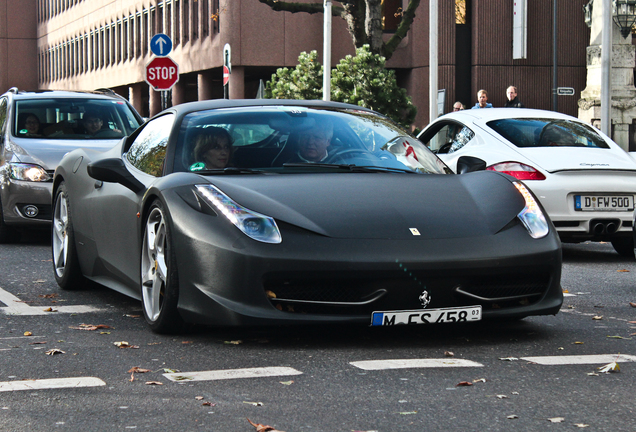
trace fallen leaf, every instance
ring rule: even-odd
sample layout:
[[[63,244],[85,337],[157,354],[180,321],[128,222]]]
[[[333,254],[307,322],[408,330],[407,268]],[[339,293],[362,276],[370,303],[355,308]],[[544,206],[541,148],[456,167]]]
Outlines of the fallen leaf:
[[[417,414],[417,411],[411,411],[409,412],[398,412],[398,414],[403,415],[412,415]]]
[[[184,376],[176,376],[173,378],[177,381],[192,380],[193,378],[194,377]]]
[[[633,338],[626,338],[621,336],[615,335],[609,335],[606,337],[610,338],[619,339],[630,340]]]
[[[121,341],[119,342],[114,342],[113,344],[123,349],[124,348],[138,349],[140,347],[135,345],[131,345],[127,342],[125,341]]]
[[[513,395],[519,395],[519,392],[513,391],[515,392],[510,393]]]
[[[68,327],[71,329],[82,330],[92,331],[100,329],[112,329],[112,327],[107,325],[101,325],[81,324],[78,326],[72,326]]]
[[[244,342],[241,340],[237,340],[233,341],[224,341],[224,344],[228,344],[235,345],[241,344]]]
[[[454,357],[454,353],[449,351],[445,351],[444,354],[447,357]]]
[[[192,341],[183,341],[180,343],[185,344],[191,344],[194,342]]]
[[[49,355],[64,354],[65,352],[59,349],[51,349],[47,351],[44,353],[47,355]]]
[[[568,308],[571,309],[575,309],[575,306],[573,305],[568,305]]]
[[[247,420],[250,424],[256,428],[256,432],[282,432],[284,431],[279,431],[274,428],[274,427],[257,423],[253,423],[248,417]]]
[[[47,281],[45,280],[40,279],[40,280],[33,281],[33,283],[44,283]]]
[[[497,395],[495,396],[499,399],[504,399],[509,397],[506,395]]]
[[[576,341],[575,340],[574,344],[584,344],[584,342]]]
[[[552,423],[560,423],[565,421],[565,418],[561,417],[556,417],[554,418],[548,418],[548,422],[549,421]]]
[[[617,270],[617,272],[630,272],[629,270],[625,269],[619,269],[621,270]]]
[[[460,382],[456,385],[457,387],[462,386],[471,386],[474,384],[472,383],[467,381],[463,381],[461,382]]]
[[[48,312],[57,312],[57,310],[55,310],[50,307],[49,308],[43,309],[43,311]]]
[[[32,332],[28,331],[26,331],[25,333],[24,331],[24,336],[32,336]]]
[[[216,406],[216,403],[206,402],[208,401],[204,402],[203,401],[202,406]]]
[[[125,314],[124,317],[137,318],[141,317],[139,316],[141,315],[137,315]]]
[[[138,367],[133,367],[127,372],[130,373],[144,373],[151,372],[153,371],[149,369],[145,369]]]
[[[148,381],[144,383],[147,385],[163,385],[163,383],[162,382],[154,381]]]
[[[631,307],[635,307],[636,309],[636,302],[629,302],[629,303]]]
[[[54,298],[58,297],[58,294],[56,293],[52,293],[54,294],[41,294],[37,297],[44,298],[50,299],[48,298]]]
[[[606,365],[597,368],[601,374],[602,373],[619,372],[620,372],[620,367],[617,362],[613,362]]]
[[[202,400],[205,398],[202,396],[197,396],[196,395],[195,400]]]
[[[295,382],[292,380],[290,381],[286,381],[280,382],[280,384],[287,385],[291,385]]]
[[[574,424],[574,425],[580,428],[584,428],[589,427],[589,424],[577,423]]]
[[[32,342],[28,344],[30,345],[36,345],[45,344],[48,342],[44,341],[35,341],[37,342]]]
[[[516,415],[510,415],[505,418],[509,419],[516,419],[520,418]]]
[[[596,320],[602,320],[603,318],[603,316],[593,316],[593,318],[591,319]]]
[[[599,374],[594,372],[590,372],[592,373],[587,373],[588,376],[599,376]]]
[[[481,379],[475,379],[474,378],[473,383],[484,382],[484,383],[488,381],[484,378],[479,378]]]
[[[569,293],[568,289],[563,289],[562,292],[565,293]]]
[[[180,371],[172,369],[164,368],[164,373],[176,373]]]
[[[255,406],[259,406],[257,407],[263,406],[263,403],[261,402],[255,402],[243,401],[243,403],[248,404]]]
[[[499,358],[499,360],[506,361],[515,361],[519,360],[519,358],[513,357],[507,357],[503,358]]]

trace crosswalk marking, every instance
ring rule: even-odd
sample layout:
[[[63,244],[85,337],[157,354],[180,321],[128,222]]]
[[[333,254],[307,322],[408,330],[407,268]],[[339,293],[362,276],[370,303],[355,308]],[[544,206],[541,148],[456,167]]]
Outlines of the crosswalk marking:
[[[202,381],[221,380],[247,378],[299,375],[303,373],[290,367],[264,367],[260,368],[255,368],[235,369],[208,371],[173,373],[166,373],[162,375],[172,381]]]
[[[564,365],[587,364],[604,364],[614,362],[620,363],[623,362],[636,362],[636,356],[620,354],[601,354],[599,355],[581,355],[559,356],[549,356],[527,357],[520,358],[523,360],[542,365]]]
[[[92,306],[84,305],[58,306],[51,307],[50,311],[43,310],[47,308],[42,306],[38,307],[30,306],[14,295],[0,288],[0,302],[4,303],[7,307],[0,307],[0,312],[3,312],[8,315],[32,316],[41,315],[45,315],[53,313],[81,313],[98,312],[103,310]]]
[[[483,364],[468,360],[448,358],[442,359],[409,359],[387,360],[377,360],[350,362],[352,366],[365,370],[380,370],[393,369],[416,368],[429,368],[452,367],[483,367]]]
[[[45,379],[27,380],[0,382],[0,392],[6,392],[26,390],[55,389],[68,388],[90,387],[105,386],[105,382],[98,378],[92,377],[78,377],[76,378],[65,378]]]

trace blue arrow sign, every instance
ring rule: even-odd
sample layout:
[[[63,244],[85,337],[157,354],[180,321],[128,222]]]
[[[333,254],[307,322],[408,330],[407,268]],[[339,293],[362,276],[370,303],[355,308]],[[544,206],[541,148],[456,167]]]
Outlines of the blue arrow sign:
[[[153,54],[163,57],[168,55],[172,50],[173,45],[172,41],[168,35],[162,33],[158,33],[153,36],[150,42],[150,48]]]

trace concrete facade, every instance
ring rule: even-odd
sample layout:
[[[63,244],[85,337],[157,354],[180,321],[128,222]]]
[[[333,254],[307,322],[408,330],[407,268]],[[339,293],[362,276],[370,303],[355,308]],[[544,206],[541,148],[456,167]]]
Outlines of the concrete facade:
[[[108,87],[130,99],[143,116],[153,115],[161,109],[160,97],[144,81],[145,66],[150,60],[149,40],[156,32],[171,35],[175,47],[169,56],[179,64],[180,78],[172,93],[172,104],[223,97],[222,77],[223,47],[227,42],[232,48],[232,71],[229,87],[229,98],[255,98],[261,78],[266,81],[278,67],[296,65],[299,52],[317,50],[321,61],[323,16],[277,12],[254,0],[0,0],[0,91],[16,86],[27,89],[92,89]],[[551,0],[535,0],[528,3],[528,57],[523,60],[512,60],[513,4],[508,0],[466,0],[467,12],[464,24],[456,24],[456,0],[439,0],[439,88],[447,91],[446,112],[457,98],[469,106],[475,104],[477,90],[485,87],[494,106],[505,105],[505,88],[516,84],[522,102],[529,107],[550,109],[552,61]],[[564,24],[559,27],[559,86],[574,87],[577,92],[575,97],[559,97],[559,111],[577,115],[577,100],[586,83],[586,49],[590,33],[584,22],[582,8],[586,0],[559,2],[558,20]],[[396,70],[399,84],[406,88],[419,110],[414,126],[422,128],[428,120],[428,0],[422,0],[411,29],[386,66]],[[355,52],[343,19],[333,18],[332,61],[334,66],[342,57]],[[323,0],[295,0],[319,3]],[[404,9],[409,0],[401,0]]]

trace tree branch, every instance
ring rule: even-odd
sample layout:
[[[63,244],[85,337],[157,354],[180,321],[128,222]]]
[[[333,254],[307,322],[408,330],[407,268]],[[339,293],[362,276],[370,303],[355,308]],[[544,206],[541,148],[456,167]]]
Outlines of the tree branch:
[[[410,0],[406,10],[403,13],[402,19],[395,33],[382,47],[382,54],[386,59],[388,61],[399,44],[407,35],[411,25],[415,16],[415,11],[420,4],[420,0]]]
[[[324,11],[323,3],[303,3],[273,0],[257,0],[260,2],[268,6],[275,11],[284,11],[292,13],[304,12],[310,14],[323,13]],[[343,8],[338,6],[332,6],[332,16],[342,16]]]

